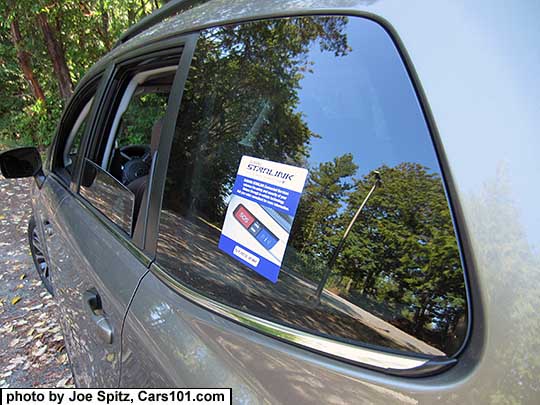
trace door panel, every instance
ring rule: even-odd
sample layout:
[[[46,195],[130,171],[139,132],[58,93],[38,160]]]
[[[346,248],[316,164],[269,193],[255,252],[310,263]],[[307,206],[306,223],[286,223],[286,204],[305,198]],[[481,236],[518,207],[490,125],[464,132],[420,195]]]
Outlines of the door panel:
[[[201,32],[183,94],[172,140],[161,141],[153,204],[150,208],[148,235],[157,235],[156,261],[139,286],[125,322],[121,386],[231,386],[236,402],[307,403],[412,402],[415,388],[398,388],[413,371],[433,372],[431,360],[439,360],[438,369],[451,364],[467,336],[468,312],[464,272],[436,149],[405,65],[389,34],[373,21],[342,17],[303,17],[247,23],[237,29],[216,27]],[[237,206],[231,205],[240,163],[246,157],[304,168],[310,172],[290,235],[286,254],[278,259],[282,275],[271,283],[240,260],[224,256],[219,240],[226,232],[224,223]],[[237,50],[283,47],[283,55],[297,54],[296,45],[285,36],[270,44],[260,42],[261,32],[275,33],[286,27],[306,39],[306,26],[316,26],[328,36],[306,41],[300,58],[277,61],[278,70],[267,55]],[[230,229],[231,238],[266,257],[246,228]],[[291,70],[310,74],[285,76],[297,84],[289,86],[280,74],[299,61],[307,62]],[[443,241],[447,254],[440,263],[429,259]],[[252,198],[252,208],[275,207],[271,200]],[[420,282],[443,274],[440,289]],[[250,76],[230,66],[252,67]],[[337,37],[341,38],[330,53],[325,47]],[[270,86],[262,85],[259,77],[272,77]],[[409,201],[414,194],[414,203],[397,206],[397,201]],[[270,176],[272,171],[259,166],[260,171]],[[276,218],[267,215],[264,227]],[[222,314],[235,322],[222,319],[213,313]],[[276,220],[272,228],[278,231],[281,224]],[[365,211],[361,210],[377,188]],[[281,102],[284,93],[291,103]],[[281,211],[292,222],[295,217]]]
[[[49,218],[54,216],[54,213],[61,201],[66,195],[66,189],[48,177],[40,190],[35,181],[33,181],[31,194],[33,214],[40,239],[43,243],[42,244],[43,252],[49,265],[51,261],[48,252],[47,241],[52,235],[51,231],[46,232],[46,228],[49,228]]]
[[[394,403],[399,400],[405,403],[417,403],[414,394],[408,395],[402,390],[390,388],[395,377],[385,377],[386,387],[377,386],[376,382],[381,380],[381,374],[333,360],[259,334],[205,310],[183,298],[159,279],[152,271],[141,281],[124,324],[121,387],[215,387],[232,388],[233,403],[334,403]]]
[[[146,265],[132,253],[128,242],[103,219],[72,194],[64,189],[64,196],[54,215],[49,218],[53,232],[48,244],[54,278],[54,284],[69,352],[77,384],[83,387],[113,387],[117,385],[119,376],[119,356],[122,320],[131,296],[139,279],[146,270]],[[104,320],[100,317],[103,313],[112,330],[112,342],[108,343],[103,335]],[[54,180],[49,178],[44,195],[58,195],[54,190]],[[89,300],[89,293],[98,294],[100,302]]]

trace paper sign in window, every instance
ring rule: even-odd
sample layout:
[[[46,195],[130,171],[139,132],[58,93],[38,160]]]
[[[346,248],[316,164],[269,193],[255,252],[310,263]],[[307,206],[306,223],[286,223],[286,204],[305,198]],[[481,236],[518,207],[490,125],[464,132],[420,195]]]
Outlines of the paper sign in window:
[[[288,240],[291,227],[306,180],[308,171],[302,168],[247,156],[243,156],[241,160],[225,219],[219,243],[219,248],[273,282],[277,281]]]

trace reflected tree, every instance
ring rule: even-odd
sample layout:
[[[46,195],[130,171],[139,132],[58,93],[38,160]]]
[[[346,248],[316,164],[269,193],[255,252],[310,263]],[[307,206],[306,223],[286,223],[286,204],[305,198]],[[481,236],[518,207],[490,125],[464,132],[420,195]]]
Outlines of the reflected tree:
[[[225,208],[224,202],[234,179],[240,157],[247,154],[272,160],[299,164],[309,155],[309,141],[314,135],[297,110],[299,100],[297,92],[303,75],[309,72],[311,64],[307,57],[310,46],[317,42],[323,51],[332,52],[336,55],[345,55],[348,51],[347,39],[343,32],[348,20],[344,17],[318,17],[281,19],[210,29],[204,32],[198,40],[197,47],[187,83],[176,129],[177,135],[187,137],[181,149],[173,149],[171,158],[181,163],[171,167],[177,174],[192,179],[189,183],[183,183],[182,190],[184,206],[178,208],[191,213],[198,211],[205,212],[211,222],[221,225]]]
[[[313,66],[309,56],[314,47],[342,58],[351,51],[345,31],[348,20],[344,16],[278,19],[210,29],[201,34],[185,88],[168,170],[164,207],[182,217],[177,226],[181,233],[193,227],[189,234],[190,246],[200,244],[200,251],[211,257],[207,243],[217,241],[240,159],[246,155],[309,168],[309,175],[295,219],[282,268],[289,282],[271,286],[261,279],[231,272],[223,283],[208,293],[223,298],[225,302],[235,301],[239,307],[273,313],[276,318],[310,327],[318,331],[325,330],[332,324],[347,338],[359,336],[358,325],[367,320],[355,318],[355,308],[369,311],[381,322],[374,320],[364,341],[378,342],[385,333],[396,334],[395,341],[403,342],[404,336],[394,333],[398,328],[406,332],[409,350],[418,350],[420,340],[447,353],[454,353],[464,337],[467,316],[463,272],[452,221],[442,181],[438,174],[417,163],[404,162],[394,167],[384,166],[378,168],[384,184],[375,191],[354,225],[334,266],[321,301],[315,304],[308,300],[326,271],[329,260],[355,213],[375,182],[374,171],[360,177],[352,152],[309,167],[311,140],[317,136],[309,127],[300,109],[299,91],[302,78],[309,74]],[[212,290],[205,278],[211,266],[218,273],[223,267],[213,262],[204,264],[204,271],[200,273],[186,271],[182,276],[191,278],[189,284],[202,273],[201,289]],[[247,279],[253,282],[248,294]],[[264,298],[272,295],[272,305]],[[296,316],[290,314],[293,302]],[[188,268],[192,256],[182,268]],[[171,258],[175,249],[171,243]]]
[[[342,231],[338,225],[339,213],[345,198],[353,188],[352,176],[356,173],[358,166],[354,163],[352,154],[347,154],[336,158],[330,162],[321,163],[318,167],[310,170],[308,180],[303,192],[302,201],[296,215],[287,253],[286,263],[297,262],[296,268],[307,277],[314,281],[321,278],[325,267],[320,265],[328,261],[333,249],[336,245]]]
[[[374,193],[355,224],[334,267],[328,286],[330,290],[387,319],[397,326],[438,346],[446,342],[451,345],[456,342],[446,336],[456,334],[456,328],[465,326],[466,308],[463,273],[452,222],[441,179],[438,174],[430,173],[428,169],[418,164],[404,163],[392,168],[384,166],[377,169],[383,180],[383,186]],[[357,209],[374,183],[374,171],[352,184],[351,180],[357,168],[349,154],[323,164],[313,170],[302,200],[300,216],[296,222],[287,263],[309,279],[318,280],[330,255]]]

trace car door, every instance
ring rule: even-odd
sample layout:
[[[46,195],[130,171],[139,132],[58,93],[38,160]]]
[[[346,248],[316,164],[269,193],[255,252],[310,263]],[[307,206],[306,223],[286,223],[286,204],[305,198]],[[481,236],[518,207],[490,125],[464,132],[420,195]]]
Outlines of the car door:
[[[411,378],[441,372],[454,365],[467,337],[470,313],[460,250],[436,150],[413,85],[401,57],[390,36],[379,24],[366,18],[335,16],[307,16],[253,21],[201,30],[188,74],[177,78],[185,83],[173,129],[162,135],[150,203],[146,247],[155,249],[155,259],[139,285],[125,320],[121,386],[232,387],[234,403],[384,403],[417,401],[393,389],[411,382]],[[307,171],[307,181],[287,189],[286,182]]]
[[[136,236],[145,226],[135,224],[139,217],[143,218],[142,209],[135,213],[136,197],[142,199],[144,191],[138,196],[122,182],[121,176],[111,174],[119,165],[111,163],[113,156],[117,156],[116,149],[109,150],[109,157],[105,159],[103,145],[114,145],[119,141],[116,133],[126,129],[112,127],[120,111],[126,112],[132,103],[125,97],[130,81],[135,73],[130,70],[141,64],[148,68],[145,57],[140,56],[134,61],[118,61],[106,71],[99,94],[95,96],[90,116],[93,120],[88,123],[83,150],[77,161],[78,165],[74,173],[79,176],[69,189],[61,177],[62,170],[55,168],[47,181],[43,194],[45,200],[57,199],[57,207],[49,211],[49,220],[52,231],[48,241],[48,248],[53,266],[54,286],[67,338],[67,344],[77,386],[86,387],[114,387],[118,385],[120,370],[119,356],[121,344],[122,321],[136,286],[150,262]],[[155,113],[167,103],[162,93],[158,106],[137,105],[139,114]],[[175,62],[167,61],[169,71],[176,69]],[[116,104],[120,99],[124,100],[123,104]],[[57,158],[63,154],[58,151]]]
[[[88,382],[85,376],[84,364],[88,361],[89,338],[81,336],[81,329],[84,324],[83,318],[89,318],[82,304],[82,297],[76,298],[74,293],[81,284],[88,285],[91,270],[84,260],[84,255],[72,241],[75,236],[70,223],[66,221],[64,208],[73,202],[78,179],[77,172],[78,164],[84,155],[84,146],[94,113],[92,106],[99,104],[98,100],[105,88],[104,71],[82,81],[76,90],[63,115],[58,132],[51,146],[45,168],[47,176],[41,188],[37,188],[34,197],[34,215],[39,226],[42,230],[46,256],[48,260],[51,281],[60,312],[59,320],[63,329],[64,337],[76,382],[84,384]],[[116,372],[109,366],[105,366],[103,376],[114,380]],[[75,313],[81,318],[80,322],[73,322]],[[114,346],[110,344],[106,351],[114,352]],[[79,209],[73,213],[80,216],[84,213]],[[98,368],[103,368],[103,365],[94,365]],[[94,330],[90,336],[95,335]]]
[[[107,82],[114,70],[111,68],[77,90],[71,102],[54,145],[51,150],[50,172],[40,193],[40,204],[44,212],[43,220],[50,229],[46,240],[55,294],[58,304],[67,347],[77,385],[87,387],[113,387],[117,385],[120,370],[118,360],[122,322],[130,298],[140,277],[146,269],[146,263],[129,237],[122,235],[110,218],[95,209],[77,193],[78,169],[84,158],[85,148],[94,125],[100,101],[107,90]],[[133,197],[125,193],[120,199],[124,197],[127,205]]]

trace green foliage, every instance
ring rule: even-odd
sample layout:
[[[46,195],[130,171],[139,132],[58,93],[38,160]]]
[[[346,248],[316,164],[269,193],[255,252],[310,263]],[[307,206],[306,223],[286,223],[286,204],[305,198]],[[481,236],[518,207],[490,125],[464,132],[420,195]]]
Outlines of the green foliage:
[[[165,115],[167,103],[168,93],[150,93],[139,96],[133,98],[123,116],[120,131],[117,139],[120,146],[139,144],[144,144],[149,145],[151,142],[152,129],[157,120]]]
[[[464,278],[450,214],[441,178],[422,165],[404,162],[394,167],[383,166],[378,169],[383,179],[382,187],[377,188],[352,229],[332,269],[327,266],[354,215],[374,183],[374,172],[359,179],[353,155],[348,153],[312,167],[295,218],[283,264],[284,271],[302,279],[315,290],[327,271],[332,271],[325,288],[418,338],[443,351],[454,352],[461,342],[466,324],[466,308]],[[200,217],[218,227],[222,224],[240,159],[245,155],[302,166],[309,160],[311,139],[318,136],[310,130],[299,108],[300,81],[311,70],[310,51],[314,46],[338,56],[347,55],[349,48],[344,28],[348,18],[318,18],[282,19],[209,29],[200,37],[186,85],[176,127],[177,135],[171,152],[165,207],[188,217]]]
[[[163,4],[164,1],[136,0],[99,0],[93,1],[67,0],[60,2],[47,2],[43,0],[8,0],[0,4],[0,95],[0,143],[9,146],[34,144],[40,146],[48,146],[55,131],[65,101],[60,99],[57,80],[53,73],[52,65],[42,33],[39,29],[36,16],[41,13],[45,13],[57,39],[65,53],[65,58],[73,82],[77,83],[88,69],[105,53],[110,50],[121,33],[130,26]],[[11,22],[15,20],[19,23],[22,40],[20,49],[27,52],[31,59],[31,68],[45,95],[45,102],[36,101],[29,83],[25,79],[18,60],[10,29]]]
[[[40,100],[35,101],[26,105],[20,105],[22,110],[17,109],[13,111],[9,110],[0,116],[0,142],[9,146],[25,146],[29,145],[48,146],[50,143],[54,134],[62,112],[62,102],[58,99],[50,101],[46,104]]]

